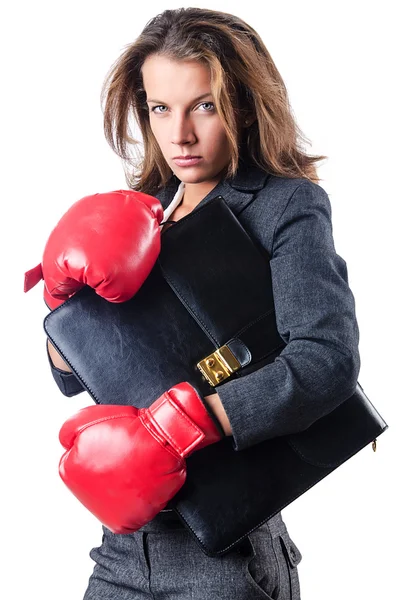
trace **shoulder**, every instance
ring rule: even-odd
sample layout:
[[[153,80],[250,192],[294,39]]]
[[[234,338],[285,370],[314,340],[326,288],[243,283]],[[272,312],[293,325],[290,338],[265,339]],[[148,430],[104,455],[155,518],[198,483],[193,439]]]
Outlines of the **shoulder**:
[[[324,220],[331,221],[331,207],[328,194],[322,186],[305,178],[289,178],[268,174],[262,188],[256,191],[251,201],[239,215],[239,219],[243,225],[269,253],[271,253],[275,237],[279,228],[289,221],[299,222],[308,216],[321,213]]]
[[[300,202],[302,205],[306,200],[309,204],[315,202],[329,202],[328,194],[322,186],[306,178],[295,178],[283,176],[277,176],[267,172],[251,164],[240,167],[235,177],[229,183],[235,192],[240,192],[243,194],[251,194],[250,199],[242,210],[251,210],[255,213],[263,214],[263,217],[267,219],[272,216],[277,219],[282,214],[290,203]]]
[[[304,178],[292,178],[269,175],[263,188],[257,192],[254,204],[259,211],[266,207],[268,215],[270,211],[274,213],[275,217],[280,217],[290,204],[299,204],[303,207],[307,204],[311,205],[317,203],[321,204],[325,202],[329,205],[329,198],[325,189],[319,184]]]

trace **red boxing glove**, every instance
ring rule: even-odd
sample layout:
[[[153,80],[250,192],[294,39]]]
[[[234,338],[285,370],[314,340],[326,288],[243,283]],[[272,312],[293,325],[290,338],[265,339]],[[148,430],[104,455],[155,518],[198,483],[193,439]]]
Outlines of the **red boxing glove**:
[[[131,406],[97,405],[84,408],[65,422],[60,431],[60,441],[67,450],[60,460],[59,470],[62,480],[83,505],[97,517],[99,521],[115,533],[132,533],[154,518],[159,511],[163,509],[184,483],[186,478],[186,465],[185,458],[193,452],[220,440],[222,436],[194,388],[188,382],[182,382],[163,394],[148,409],[138,409]]]
[[[119,190],[111,192],[86,196],[78,201],[65,213],[51,233],[45,247],[42,263],[25,274],[25,292],[32,288],[40,279],[44,279],[45,287],[44,296],[47,304],[52,309],[61,304],[85,285],[94,288],[99,295],[112,302],[123,302],[133,297],[148,276],[160,252],[160,224],[163,218],[163,210],[160,202],[152,196],[130,190]]]

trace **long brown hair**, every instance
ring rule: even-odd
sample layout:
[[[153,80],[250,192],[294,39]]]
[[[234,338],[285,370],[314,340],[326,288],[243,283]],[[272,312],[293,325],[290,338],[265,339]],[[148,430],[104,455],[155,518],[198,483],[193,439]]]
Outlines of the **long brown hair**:
[[[111,68],[103,84],[101,100],[104,105],[104,130],[107,141],[123,161],[128,184],[133,189],[151,194],[166,184],[173,173],[164,158],[151,130],[141,69],[146,58],[155,54],[178,60],[196,60],[208,66],[211,76],[211,85],[215,106],[226,132],[231,147],[231,159],[226,177],[233,177],[241,160],[257,166],[277,176],[296,178],[302,177],[319,182],[315,164],[328,156],[311,156],[305,153],[303,147],[307,140],[298,126],[292,113],[285,84],[262,40],[255,30],[238,17],[227,13],[199,8],[181,8],[173,10],[166,10],[149,21],[137,39],[127,47]],[[138,125],[142,135],[142,142],[133,136],[134,123]],[[139,148],[143,141],[143,153]]]

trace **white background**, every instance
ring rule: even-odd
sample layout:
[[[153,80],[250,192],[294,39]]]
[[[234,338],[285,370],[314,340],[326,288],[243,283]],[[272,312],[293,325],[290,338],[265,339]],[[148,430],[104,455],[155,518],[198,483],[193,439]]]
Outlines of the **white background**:
[[[100,525],[64,487],[56,470],[62,450],[56,434],[66,417],[92,401],[86,393],[70,400],[62,396],[51,377],[44,348],[42,285],[23,295],[23,272],[40,262],[45,240],[58,219],[73,202],[87,194],[126,187],[121,164],[104,139],[99,95],[102,82],[112,63],[138,34],[149,19],[166,8],[179,8],[180,2],[86,1],[14,1],[1,11],[1,148],[2,344],[1,477],[2,547],[0,595],[6,599],[81,600],[93,565],[87,552],[102,539]],[[390,427],[379,439],[376,454],[370,445],[282,512],[291,535],[304,556],[299,568],[303,600],[335,600],[389,598],[395,593],[396,533],[395,505],[396,342],[395,247],[397,237],[395,175],[396,151],[396,53],[391,1],[273,2],[222,0],[215,2],[194,2],[195,6],[209,7],[237,14],[253,26],[262,37],[284,79],[299,126],[310,141],[309,152],[328,155],[319,172],[333,208],[334,237],[337,251],[347,262],[360,327],[361,385]]]

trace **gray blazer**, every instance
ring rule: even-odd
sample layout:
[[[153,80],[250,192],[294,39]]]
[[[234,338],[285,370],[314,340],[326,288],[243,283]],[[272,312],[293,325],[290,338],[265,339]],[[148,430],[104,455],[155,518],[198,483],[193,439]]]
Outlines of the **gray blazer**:
[[[360,365],[358,348],[359,334],[356,318],[354,297],[349,287],[346,263],[335,251],[332,230],[330,200],[322,187],[303,178],[295,179],[273,176],[254,167],[240,168],[234,180],[223,180],[200,202],[201,206],[216,196],[221,195],[252,238],[264,248],[271,257],[270,265],[271,269],[277,326],[280,335],[287,345],[275,361],[243,377],[232,380],[216,388],[231,424],[235,448],[239,450],[269,438],[303,430],[352,395],[356,386]],[[171,201],[179,183],[176,177],[171,184],[156,195],[165,209]]]
[[[295,179],[273,176],[255,167],[240,167],[236,177],[222,181],[200,202],[201,206],[216,196],[221,195],[251,237],[266,250],[270,258],[277,327],[280,335],[287,345],[274,362],[244,376],[222,384],[217,391],[231,424],[235,450],[240,450],[266,439],[303,430],[352,395],[356,386],[360,365],[358,348],[359,334],[356,318],[354,297],[349,287],[346,263],[335,251],[332,233],[331,208],[328,196],[322,187],[303,178]],[[84,390],[74,375],[63,372],[51,365],[54,378],[63,393],[70,396]],[[174,177],[167,186],[156,194],[165,209],[169,205],[180,182]]]

